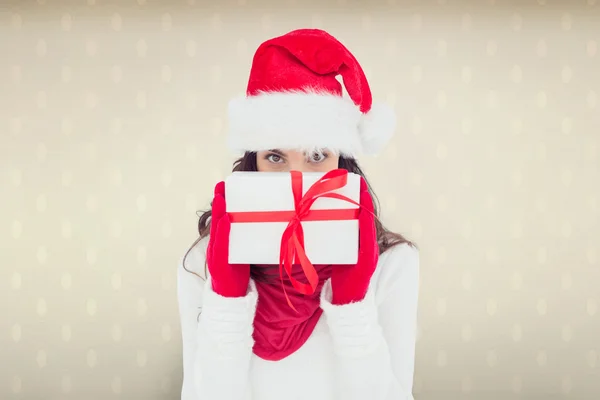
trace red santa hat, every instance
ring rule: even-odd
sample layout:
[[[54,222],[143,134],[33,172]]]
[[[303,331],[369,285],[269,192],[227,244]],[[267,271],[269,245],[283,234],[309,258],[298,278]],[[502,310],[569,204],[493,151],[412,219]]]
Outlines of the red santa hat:
[[[253,59],[246,95],[232,100],[229,105],[229,122],[228,145],[235,152],[281,149],[307,150],[325,148],[343,155],[376,154],[383,148],[393,134],[396,121],[393,110],[385,105],[373,105],[371,92],[365,75],[359,63],[346,47],[327,32],[316,29],[300,29],[266,41],[259,46]],[[340,74],[349,98],[343,96],[341,83],[335,78]]]

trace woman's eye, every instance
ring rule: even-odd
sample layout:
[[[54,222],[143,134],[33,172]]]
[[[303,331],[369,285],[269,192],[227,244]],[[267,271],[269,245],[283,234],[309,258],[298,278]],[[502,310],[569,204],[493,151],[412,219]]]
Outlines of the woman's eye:
[[[327,158],[327,155],[321,152],[314,152],[310,154],[309,159],[310,162],[317,163],[321,162]]]
[[[283,160],[282,159],[279,155],[275,154],[270,154],[269,156],[268,154],[267,160],[273,163],[279,163]]]

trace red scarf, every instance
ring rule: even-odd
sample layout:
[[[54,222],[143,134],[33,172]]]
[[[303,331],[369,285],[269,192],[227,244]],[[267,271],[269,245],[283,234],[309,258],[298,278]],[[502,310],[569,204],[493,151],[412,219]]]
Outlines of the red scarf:
[[[319,283],[313,295],[303,295],[295,289],[286,277],[283,282],[288,295],[297,312],[289,307],[283,290],[279,273],[279,266],[267,266],[253,267],[260,271],[261,278],[255,280],[258,293],[258,302],[254,322],[254,330],[253,337],[255,342],[253,352],[262,359],[273,361],[278,361],[290,355],[299,349],[308,339],[312,333],[322,313],[320,306],[320,296],[323,285],[331,275],[331,265],[314,265],[319,277]],[[295,264],[292,269],[292,277],[300,280],[305,279],[301,266]]]

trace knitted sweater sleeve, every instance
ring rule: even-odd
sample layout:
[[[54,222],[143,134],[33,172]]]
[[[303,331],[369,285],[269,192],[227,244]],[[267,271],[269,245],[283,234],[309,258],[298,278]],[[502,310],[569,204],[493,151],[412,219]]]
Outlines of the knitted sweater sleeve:
[[[183,381],[181,395],[181,400],[251,400],[251,390],[249,382],[249,371],[253,345],[252,326],[258,295],[252,282],[246,296],[239,298],[227,298],[220,296],[213,291],[209,275],[201,278],[188,271],[204,276],[204,248],[195,248],[189,253],[185,263],[180,265],[178,271],[178,298],[181,326],[183,358]]]
[[[327,282],[322,292],[321,303],[333,340],[336,362],[335,384],[337,399],[352,400],[366,399],[381,400],[413,400],[412,390],[413,384],[416,332],[419,277],[419,258],[416,248],[404,244],[393,247],[381,256],[377,270],[372,279],[366,298],[360,302],[337,306],[331,304],[331,284]]]

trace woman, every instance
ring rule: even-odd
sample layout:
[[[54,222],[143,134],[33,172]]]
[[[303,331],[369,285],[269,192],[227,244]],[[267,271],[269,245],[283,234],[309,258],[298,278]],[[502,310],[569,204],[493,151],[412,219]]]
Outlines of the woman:
[[[301,29],[266,41],[258,49],[254,57],[246,95],[231,102],[229,110],[229,142],[231,149],[245,153],[234,165],[234,171],[327,171],[342,168],[361,176],[359,223],[359,254],[357,265],[315,265],[320,281],[314,294],[306,296],[295,291],[288,279],[280,281],[279,266],[228,265],[229,218],[225,211],[224,182],[216,184],[211,210],[200,217],[199,226],[200,239],[186,254],[178,271],[178,295],[182,328],[184,377],[182,391],[182,400],[262,400],[301,399],[386,400],[411,399],[415,347],[419,260],[416,248],[400,235],[390,232],[379,222],[371,191],[354,157],[360,153],[376,153],[386,144],[394,129],[393,113],[384,107],[373,107],[368,82],[358,62],[342,44],[324,31]],[[335,78],[341,74],[350,101],[342,95],[342,86]],[[292,276],[302,281],[302,270],[294,265]],[[295,307],[295,311],[288,305],[282,284]]]

